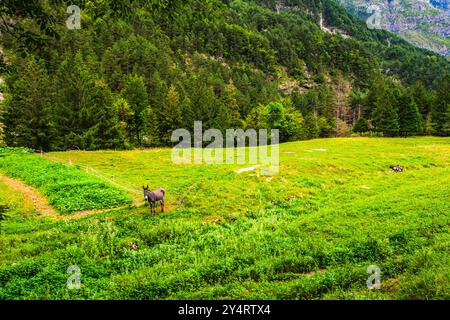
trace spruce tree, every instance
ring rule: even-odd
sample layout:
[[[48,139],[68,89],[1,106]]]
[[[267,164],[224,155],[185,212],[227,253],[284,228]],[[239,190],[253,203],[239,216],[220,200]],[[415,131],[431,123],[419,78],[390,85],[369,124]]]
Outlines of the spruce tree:
[[[368,120],[364,118],[360,118],[356,124],[355,125],[353,129],[354,132],[359,133],[365,133],[370,131],[369,126]]]
[[[101,149],[122,149],[126,146],[125,139],[125,133],[122,129],[119,117],[119,111],[116,104],[114,104],[112,94],[105,82],[99,80],[95,82],[95,86],[91,91],[91,103],[96,107],[89,110],[92,125],[82,137],[86,143],[84,148],[94,150]]]
[[[423,124],[422,117],[419,111],[419,109],[411,94],[406,91],[403,95],[399,101],[399,122],[400,134],[405,137],[409,135],[421,134],[423,130]]]
[[[387,82],[381,78],[376,80],[368,98],[373,107],[373,112],[372,116],[374,125],[377,131],[383,133],[384,136],[390,137],[398,135],[400,129],[398,111],[398,107],[401,94],[401,85],[391,80],[388,84]]]
[[[314,113],[310,112],[312,113],[307,114],[304,120],[303,133],[303,137],[306,139],[314,139],[319,137],[320,129],[318,121],[318,116]]]
[[[130,125],[133,121],[134,117],[134,113],[127,101],[123,98],[119,97],[114,103],[113,108],[117,112],[120,129],[126,138],[125,137],[125,142],[126,148],[130,148],[131,146],[129,138],[132,134],[132,129]]]
[[[410,87],[409,91],[413,98],[421,114],[423,121],[425,121],[432,110],[434,97],[434,91],[426,89],[422,81],[417,81]]]
[[[50,135],[51,119],[49,93],[50,85],[50,81],[43,64],[32,56],[29,56],[26,63],[20,66],[23,68],[19,71],[20,77],[8,79],[10,83],[5,106],[4,123],[6,131],[6,140],[8,145],[15,146],[22,146],[40,150],[49,150],[51,137]]]
[[[52,150],[83,149],[85,145],[82,140],[82,135],[86,133],[93,124],[86,118],[90,115],[89,109],[96,107],[91,105],[90,96],[91,90],[94,85],[95,81],[94,75],[91,71],[83,54],[79,51],[74,55],[68,54],[61,63],[57,71],[55,82],[55,89],[56,93],[53,100],[52,109],[53,118],[55,123],[52,144]]]
[[[163,109],[158,111],[158,116],[159,122],[157,123],[157,127],[161,137],[161,142],[165,145],[169,145],[171,141],[171,137],[174,130],[181,128],[183,120],[182,115],[180,96],[175,86],[171,85],[169,88],[167,95],[163,103]]]
[[[398,116],[397,111],[394,105],[389,104],[386,100],[380,100],[375,103],[375,108],[373,117],[374,121],[377,131],[382,133],[388,137],[396,136],[400,129]]]
[[[450,79],[450,75],[448,75],[440,81],[439,86],[437,92],[433,114],[433,127],[436,134],[442,136],[449,136],[450,134]]]
[[[244,126],[241,115],[239,110],[240,108],[238,104],[237,95],[237,91],[238,91],[234,84],[232,80],[230,80],[228,84],[225,86],[224,103],[227,107],[228,111],[230,115],[230,123],[232,127],[239,128],[243,128]]]
[[[129,124],[133,131],[133,135],[129,137],[132,142],[140,146],[142,145],[142,136],[146,129],[147,119],[150,108],[148,100],[148,96],[144,80],[141,76],[132,74],[127,77],[121,93],[121,96],[126,100],[133,111],[134,116],[132,121],[133,122]]]

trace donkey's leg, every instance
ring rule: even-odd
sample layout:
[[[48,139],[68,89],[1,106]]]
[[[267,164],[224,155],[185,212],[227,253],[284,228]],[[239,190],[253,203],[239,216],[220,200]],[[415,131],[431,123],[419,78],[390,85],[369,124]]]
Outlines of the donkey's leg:
[[[165,207],[165,202],[163,199],[161,202],[161,212],[164,213],[165,209],[164,211]]]

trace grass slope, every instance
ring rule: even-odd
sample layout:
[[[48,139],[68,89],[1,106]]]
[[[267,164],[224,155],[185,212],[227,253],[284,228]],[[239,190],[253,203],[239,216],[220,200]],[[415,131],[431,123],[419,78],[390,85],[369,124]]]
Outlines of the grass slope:
[[[139,188],[144,183],[167,188],[171,212],[151,216],[147,207],[131,208],[75,220],[56,222],[50,219],[22,214],[20,198],[7,200],[8,191],[0,185],[1,201],[9,201],[8,219],[3,222],[0,238],[0,299],[207,299],[331,299],[401,299],[450,299],[449,245],[450,185],[450,140],[437,138],[413,138],[409,139],[330,139],[285,144],[281,146],[281,172],[271,179],[257,176],[253,171],[237,175],[232,171],[243,166],[172,166],[169,150],[110,152],[69,152],[51,154],[63,160],[88,165],[111,177],[128,188]],[[382,290],[367,290],[366,283],[368,278],[367,269],[371,264],[379,266],[382,273]],[[81,268],[82,290],[68,290],[66,270],[72,264]],[[392,174],[387,167],[392,164],[406,165],[407,169],[403,174]]]
[[[5,154],[0,157],[0,171],[14,178],[21,179],[26,183],[41,190],[49,199],[50,204],[51,204],[62,213],[71,213],[76,211],[109,208],[131,203],[131,198],[124,194],[124,192],[112,186],[97,178],[91,176],[74,167],[72,167],[59,163],[54,163],[30,154]]]

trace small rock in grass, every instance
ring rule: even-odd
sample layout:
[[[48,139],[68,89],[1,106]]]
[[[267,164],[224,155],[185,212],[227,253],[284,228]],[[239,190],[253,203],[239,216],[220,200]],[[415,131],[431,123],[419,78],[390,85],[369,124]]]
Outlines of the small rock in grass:
[[[235,173],[240,174],[245,172],[254,171],[260,167],[260,165],[258,165],[253,167],[247,168],[245,168],[235,171]]]
[[[401,173],[404,172],[404,167],[399,165],[395,165],[397,166],[390,166],[390,168],[392,171]]]

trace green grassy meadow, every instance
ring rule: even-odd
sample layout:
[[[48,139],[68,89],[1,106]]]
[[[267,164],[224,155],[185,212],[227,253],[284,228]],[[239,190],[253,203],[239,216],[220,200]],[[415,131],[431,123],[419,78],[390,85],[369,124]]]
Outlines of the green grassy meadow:
[[[281,171],[274,177],[259,176],[256,170],[239,174],[234,172],[246,165],[176,165],[172,163],[170,149],[124,151],[72,152],[51,153],[43,157],[91,168],[105,177],[105,183],[113,182],[122,187],[139,204],[72,219],[69,214],[58,220],[40,215],[27,199],[0,181],[0,212],[7,217],[1,222],[0,245],[0,299],[450,299],[450,138],[421,137],[404,139],[365,138],[316,140],[283,144],[280,148]],[[142,187],[145,183],[153,188],[162,187],[167,191],[167,213],[152,215],[143,201]],[[69,290],[66,285],[68,277],[67,270],[73,264],[81,269],[81,290]],[[366,283],[369,276],[367,267],[377,265],[381,271],[381,290],[369,290]],[[389,165],[405,165],[405,173],[391,173]],[[26,162],[29,155],[19,155],[15,163]]]
[[[48,197],[50,203],[61,213],[71,213],[84,210],[101,209],[116,207],[122,205],[131,204],[132,199],[121,190],[100,180],[82,171],[77,167],[49,161],[32,154],[22,154],[13,153],[0,156],[0,171],[13,178],[22,180],[29,185],[38,188],[42,193]]]

